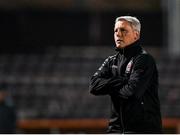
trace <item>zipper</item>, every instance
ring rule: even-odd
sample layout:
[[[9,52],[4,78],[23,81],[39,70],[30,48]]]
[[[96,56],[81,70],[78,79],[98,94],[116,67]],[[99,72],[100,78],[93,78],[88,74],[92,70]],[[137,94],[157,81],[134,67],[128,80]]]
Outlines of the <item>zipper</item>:
[[[124,48],[122,48],[122,51],[121,58],[122,59],[118,60],[117,66],[119,67],[118,70],[118,75],[121,75],[122,66],[124,61],[124,51],[125,53]],[[119,53],[119,55],[120,55],[120,54]]]
[[[120,111],[119,109],[120,117],[120,122],[122,129],[122,133],[123,135],[125,131],[123,119],[122,106],[123,105],[121,101],[120,104]],[[122,59],[119,61],[118,62],[118,67],[122,67],[122,64],[124,60],[124,52],[125,52],[123,47],[122,52],[122,57],[121,55]],[[119,68],[118,69],[119,76],[121,73],[121,72]]]
[[[120,116],[122,129],[122,134],[126,133],[125,132],[124,124],[123,119],[123,112],[122,111],[123,107],[123,103],[121,101],[120,106]],[[121,62],[122,61],[123,64],[124,58],[124,52],[125,52],[123,47],[123,51],[122,55],[123,53],[122,58]],[[122,66],[122,65],[121,64],[121,66]]]
[[[123,49],[123,56],[124,54],[124,47]]]

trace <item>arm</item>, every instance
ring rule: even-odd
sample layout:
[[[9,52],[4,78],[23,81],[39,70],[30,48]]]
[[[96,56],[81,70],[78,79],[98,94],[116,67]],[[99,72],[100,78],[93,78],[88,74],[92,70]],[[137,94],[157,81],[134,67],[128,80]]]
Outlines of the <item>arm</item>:
[[[125,80],[123,77],[113,77],[111,73],[110,66],[109,67],[110,58],[107,58],[98,70],[92,77],[90,81],[90,85],[89,90],[90,88],[90,93],[91,93],[95,95],[103,95],[112,94],[114,90],[118,89],[118,88],[122,87],[122,84],[124,84]]]
[[[95,95],[103,95],[108,94],[108,89],[107,85],[108,83],[111,79],[109,71],[109,58],[107,58],[98,70],[92,77],[90,81],[90,87],[89,85],[90,93],[91,93]]]
[[[125,85],[123,85],[123,87],[117,90],[116,93],[119,96],[124,99],[127,99],[132,96],[135,96],[136,98],[140,98],[144,93],[147,89],[151,83],[152,75],[153,77],[153,72],[155,71],[155,67],[154,60],[148,55],[140,55],[140,56],[136,58],[133,69],[133,72],[131,74],[129,79]]]

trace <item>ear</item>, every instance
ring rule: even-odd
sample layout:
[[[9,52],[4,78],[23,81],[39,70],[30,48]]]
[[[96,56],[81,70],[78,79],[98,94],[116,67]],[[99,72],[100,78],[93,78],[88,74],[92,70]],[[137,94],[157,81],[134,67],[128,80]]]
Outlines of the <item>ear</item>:
[[[140,33],[137,31],[135,31],[135,38],[136,40],[140,38]]]

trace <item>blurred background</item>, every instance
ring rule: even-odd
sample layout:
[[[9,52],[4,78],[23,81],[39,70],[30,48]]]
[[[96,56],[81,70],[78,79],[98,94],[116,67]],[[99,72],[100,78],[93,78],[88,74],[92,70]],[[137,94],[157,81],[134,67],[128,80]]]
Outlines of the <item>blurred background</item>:
[[[130,15],[135,16],[140,20],[142,25],[141,42],[143,47],[155,57],[159,73],[159,92],[163,122],[163,129],[165,133],[180,133],[180,51],[180,0],[139,0],[137,1],[131,0],[40,0],[0,0],[0,83],[6,83],[11,95],[13,103],[16,107],[17,121],[17,126],[16,133],[104,133],[107,125],[108,119],[110,115],[110,100],[108,96],[96,97],[89,94],[88,87],[90,78],[106,58],[110,55],[115,53],[114,48],[113,31],[115,18],[122,15]]]

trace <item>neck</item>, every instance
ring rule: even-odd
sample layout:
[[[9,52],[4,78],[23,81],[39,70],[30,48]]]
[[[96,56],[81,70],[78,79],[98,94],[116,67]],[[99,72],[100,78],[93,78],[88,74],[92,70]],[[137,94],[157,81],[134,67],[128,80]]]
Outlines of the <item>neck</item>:
[[[127,48],[131,48],[132,46],[137,45],[139,44],[139,40],[136,40],[136,41],[122,48],[115,47],[115,48],[118,52],[118,50],[123,50]]]
[[[136,53],[140,50],[141,50],[141,48],[139,44],[139,40],[138,40],[133,43],[129,45],[124,48],[117,48],[117,46],[115,50],[121,54],[128,56],[134,55]]]

